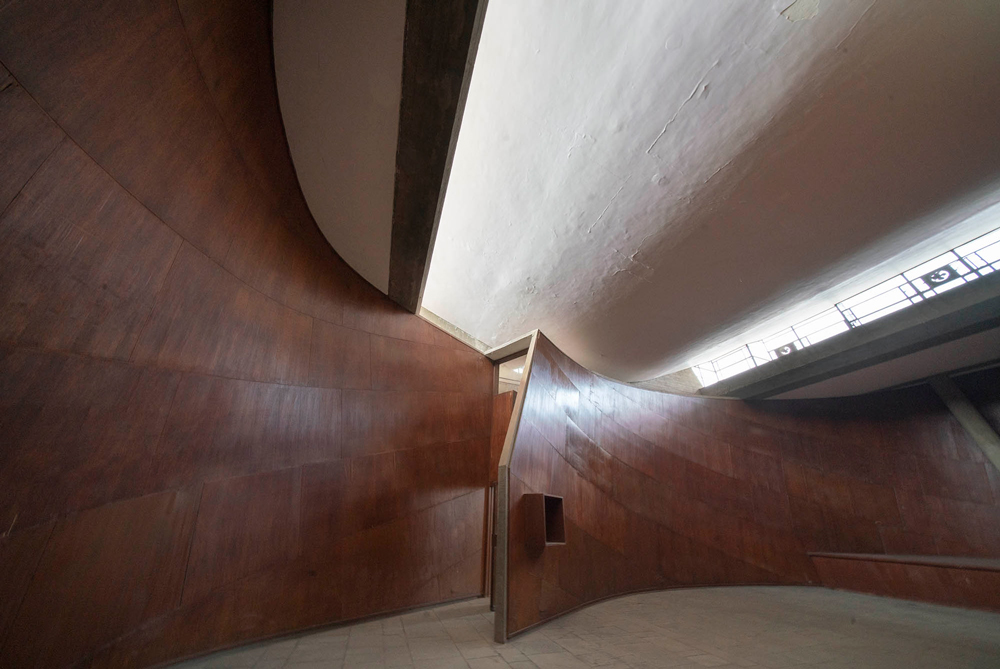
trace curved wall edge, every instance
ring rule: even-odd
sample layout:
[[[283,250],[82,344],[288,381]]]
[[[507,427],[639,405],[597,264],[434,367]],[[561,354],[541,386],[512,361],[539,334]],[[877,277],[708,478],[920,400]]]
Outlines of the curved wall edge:
[[[406,2],[402,0],[381,0],[367,3],[276,3],[273,13],[272,33],[278,95],[288,145],[306,203],[325,238],[346,262],[382,293],[388,293],[395,174],[402,81]]]
[[[490,434],[493,365],[483,355],[398,307],[357,275],[333,252],[308,212],[295,179],[278,109],[271,55],[269,2],[193,0],[14,0],[0,4],[0,430],[0,572],[0,665],[13,667],[150,666],[292,631],[479,594],[482,588],[483,516]]]
[[[576,364],[539,333],[519,396],[523,403],[507,466],[506,607],[503,624],[497,623],[498,642],[592,601],[642,590],[699,585],[806,584],[851,587],[844,577],[828,584],[818,571],[810,552],[1000,557],[1000,476],[934,393],[924,386],[857,397],[822,400],[742,402],[681,396],[639,389],[605,379]],[[532,546],[527,535],[525,495],[541,493],[563,497],[565,545]],[[998,398],[986,391],[972,396],[994,417]],[[925,583],[909,596],[941,601],[935,585]],[[980,387],[990,388],[998,372],[991,370]]]

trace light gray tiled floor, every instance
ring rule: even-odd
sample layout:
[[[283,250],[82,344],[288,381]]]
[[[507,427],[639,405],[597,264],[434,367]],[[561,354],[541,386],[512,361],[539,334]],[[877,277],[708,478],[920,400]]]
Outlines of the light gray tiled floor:
[[[542,669],[654,667],[879,668],[1000,668],[1000,615],[894,600],[815,588],[781,587],[736,587],[674,590],[633,595],[604,602],[550,622],[501,646],[492,642],[493,622],[485,600],[473,600],[359,624],[311,633],[219,653],[179,665],[185,669],[221,668],[296,669],[391,667],[485,669],[489,668]]]

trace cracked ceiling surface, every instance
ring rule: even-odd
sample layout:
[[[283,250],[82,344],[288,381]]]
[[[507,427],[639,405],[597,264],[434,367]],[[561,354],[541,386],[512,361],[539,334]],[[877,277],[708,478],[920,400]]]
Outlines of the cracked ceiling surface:
[[[981,230],[1000,225],[1000,218],[980,213],[1000,200],[1000,3],[990,0],[807,0],[755,3],[568,1],[507,0],[489,5],[422,306],[490,345],[498,344],[538,327],[570,355],[597,372],[631,382],[682,368],[731,344],[735,337],[789,324]]]

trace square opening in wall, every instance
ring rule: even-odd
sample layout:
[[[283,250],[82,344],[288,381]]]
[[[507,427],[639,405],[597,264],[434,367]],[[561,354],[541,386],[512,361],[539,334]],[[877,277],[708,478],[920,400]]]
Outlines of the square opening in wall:
[[[546,494],[542,496],[544,500],[545,524],[545,545],[558,545],[565,544],[565,529],[563,511],[563,498]]]
[[[524,512],[526,542],[529,548],[535,551],[542,551],[546,546],[565,545],[565,529],[562,497],[538,493],[529,493],[522,496]]]

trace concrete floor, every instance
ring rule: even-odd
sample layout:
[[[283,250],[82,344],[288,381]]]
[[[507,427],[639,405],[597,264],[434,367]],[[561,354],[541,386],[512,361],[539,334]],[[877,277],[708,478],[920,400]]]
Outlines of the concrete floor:
[[[224,667],[311,669],[406,667],[439,669],[625,667],[907,668],[1000,668],[1000,615],[815,588],[789,587],[732,587],[671,590],[626,596],[591,606],[546,624],[501,646],[492,642],[493,624],[486,600],[474,600],[249,646],[177,665],[186,669]]]

